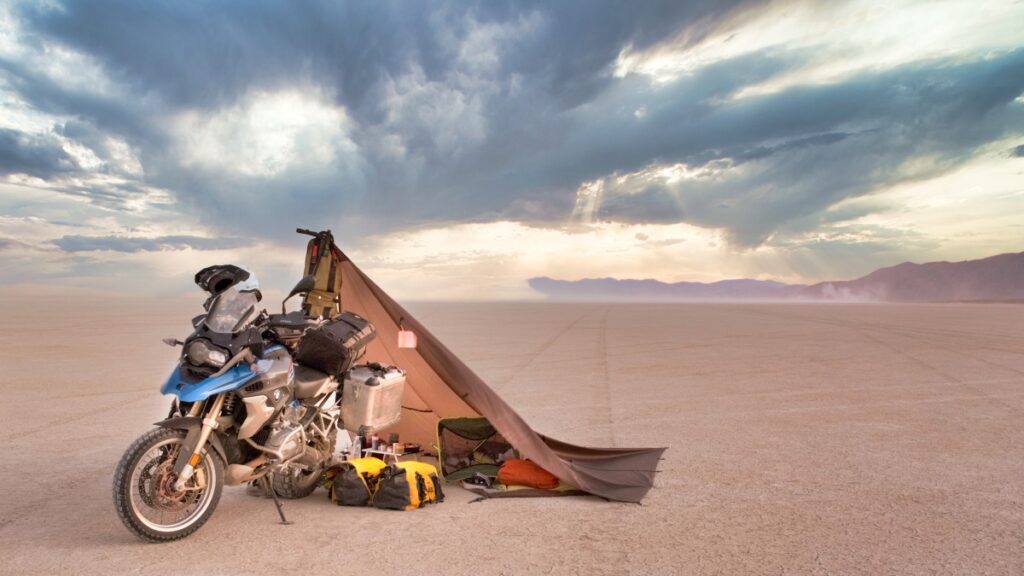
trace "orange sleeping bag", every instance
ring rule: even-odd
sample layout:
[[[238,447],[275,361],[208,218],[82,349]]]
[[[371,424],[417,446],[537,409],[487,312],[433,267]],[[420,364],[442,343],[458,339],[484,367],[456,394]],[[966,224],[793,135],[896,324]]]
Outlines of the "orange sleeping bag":
[[[519,459],[507,460],[499,469],[497,477],[498,482],[505,485],[514,485],[527,486],[540,489],[551,490],[558,488],[560,482],[558,478],[529,460]]]

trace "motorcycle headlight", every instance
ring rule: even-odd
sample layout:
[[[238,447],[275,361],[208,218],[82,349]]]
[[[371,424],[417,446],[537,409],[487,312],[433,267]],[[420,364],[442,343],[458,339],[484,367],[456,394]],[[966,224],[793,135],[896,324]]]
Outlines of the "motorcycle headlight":
[[[204,365],[216,368],[222,367],[227,361],[227,353],[224,351],[211,346],[206,340],[198,339],[190,343],[186,351],[186,355],[190,363],[196,366],[200,366]]]
[[[214,349],[210,349],[208,353],[209,363],[213,366],[219,368],[225,364],[227,360],[227,354],[223,351]]]

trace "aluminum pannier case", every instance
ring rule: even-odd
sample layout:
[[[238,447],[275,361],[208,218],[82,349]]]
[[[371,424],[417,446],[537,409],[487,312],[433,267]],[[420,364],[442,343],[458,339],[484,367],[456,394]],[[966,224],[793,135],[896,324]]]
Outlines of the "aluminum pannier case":
[[[373,363],[353,367],[346,375],[344,380],[341,407],[341,418],[346,429],[357,434],[362,435],[381,430],[398,422],[401,416],[402,402],[406,379],[406,373],[398,367]]]

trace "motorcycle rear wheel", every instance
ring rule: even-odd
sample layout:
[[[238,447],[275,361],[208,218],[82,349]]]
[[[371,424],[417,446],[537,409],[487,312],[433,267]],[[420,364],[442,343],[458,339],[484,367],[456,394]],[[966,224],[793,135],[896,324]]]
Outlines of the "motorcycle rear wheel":
[[[273,488],[280,497],[287,499],[300,499],[311,495],[320,484],[324,468],[321,463],[312,470],[301,470],[296,467],[274,474],[273,479]]]
[[[128,529],[141,539],[152,542],[167,542],[184,538],[199,529],[213,513],[220,499],[224,481],[224,464],[219,456],[211,450],[204,451],[193,475],[184,491],[173,490],[174,480],[173,463],[186,435],[184,430],[157,428],[146,433],[133,443],[121,458],[114,475],[113,488],[114,505],[120,518]]]

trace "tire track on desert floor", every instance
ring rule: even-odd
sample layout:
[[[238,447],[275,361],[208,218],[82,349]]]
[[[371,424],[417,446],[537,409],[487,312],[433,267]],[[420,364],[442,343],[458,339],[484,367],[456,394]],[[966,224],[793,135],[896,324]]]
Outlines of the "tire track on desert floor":
[[[851,320],[831,320],[809,315],[791,314],[743,307],[745,313],[843,328],[851,329],[861,334],[866,334],[865,330],[909,339],[956,354],[964,356],[976,361],[1024,376],[1024,370],[986,359],[966,352],[962,349],[954,348],[929,340],[925,340],[918,336],[911,336],[907,333],[921,332],[937,336],[957,334],[975,337],[979,336],[992,337],[992,335],[965,331],[947,331],[909,328],[896,325],[890,325]],[[901,350],[893,351],[951,378],[955,381],[960,381],[934,366]],[[876,339],[876,343],[880,343],[889,348],[891,344]],[[1001,349],[993,350],[1006,351]],[[719,308],[725,310],[729,308]]]
[[[946,344],[927,339],[922,336],[914,336],[912,332],[908,332],[884,327],[867,329],[893,336],[910,340],[943,350],[944,351],[966,357],[981,363],[1018,374],[1024,377],[1024,370],[998,362],[993,361],[970,352],[965,348],[953,348]],[[1017,355],[1023,352],[1017,351]]]
[[[42,432],[48,429],[64,427],[69,423],[95,418],[100,414],[117,410],[122,410],[131,405],[151,400],[151,394],[146,392],[144,397],[131,400],[123,399],[119,402],[115,404],[104,406],[98,406],[84,413],[71,416],[63,416],[45,421],[42,425],[24,430],[18,433],[9,434],[6,438],[9,441],[19,440]],[[160,418],[159,413],[155,417]],[[143,392],[136,392],[137,395]]]
[[[970,352],[963,348],[955,348],[943,343],[939,343],[932,339],[926,339],[925,336],[949,336],[948,331],[909,328],[905,327],[873,323],[852,321],[847,324],[862,334],[870,332],[887,335],[908,340],[942,350],[946,352],[965,357],[981,363],[1024,376],[1024,370],[998,362],[993,361]],[[900,354],[921,364],[949,378],[954,382],[964,383],[964,380],[949,374],[935,366],[903,350],[897,350]],[[986,337],[990,335],[964,331],[954,331],[964,336],[976,337],[981,336]],[[893,348],[893,344],[880,339],[876,336],[871,336],[874,340],[889,348]],[[812,317],[816,322],[838,325],[843,323],[829,322],[822,319]],[[1021,350],[1012,352],[1022,354]],[[1000,351],[1007,351],[1000,349],[992,349]]]
[[[752,398],[763,397],[770,398],[827,395],[835,395],[837,389],[814,387],[777,391],[732,392],[716,395],[716,398]],[[963,382],[945,380],[941,382],[914,382],[868,386],[846,387],[839,390],[845,393],[900,390],[933,389],[939,386],[957,386]],[[1005,384],[1022,382],[1020,378],[991,378],[993,379],[972,380],[967,383],[978,385],[983,384]],[[629,400],[619,402],[631,403]]]
[[[916,342],[998,368],[1024,376],[1024,371],[982,358],[959,349],[955,349],[921,338],[900,333],[899,328],[880,324],[852,321],[838,321],[797,314],[784,314],[763,310],[756,310],[747,308],[745,312],[803,322],[826,325],[852,330],[862,337],[874,343],[888,352],[896,354],[939,375],[950,383],[974,393],[976,398],[988,400],[1013,412],[1020,413],[1023,409],[985,391],[933,364],[905,350],[898,345],[887,341],[872,333],[879,333]]]
[[[5,509],[0,521],[0,534],[10,528],[37,520],[40,512],[49,513],[56,502],[54,493],[95,496],[102,499],[109,497],[108,473],[112,470],[106,463],[102,464],[76,468],[74,475],[63,476],[57,481],[52,479],[37,486],[38,490],[30,495],[23,495],[14,506]],[[95,492],[89,492],[86,488],[96,488]]]
[[[931,369],[959,387],[972,392],[979,398],[983,398],[1001,406],[1013,412],[1019,413],[1024,412],[1021,408],[1003,400],[1002,397],[1015,397],[994,395],[974,385],[969,381],[958,377],[902,349],[898,349],[896,345],[870,334],[864,330],[857,328],[858,332],[890,350],[896,351],[901,355]],[[896,338],[901,338],[934,347],[949,353],[965,357],[978,362],[1013,372],[1024,376],[1024,371],[984,359],[965,351],[953,349],[921,338],[891,333],[888,334]],[[879,330],[884,334],[884,330]]]
[[[606,423],[608,438],[611,446],[615,446],[615,431],[608,356],[607,331],[609,309],[605,307],[600,319],[596,345],[597,359],[595,365],[593,381],[597,384],[596,404],[604,407],[601,419]]]
[[[512,367],[507,377],[497,381],[489,382],[490,386],[498,391],[506,385],[514,381],[516,377],[529,367],[553,345],[587,317],[602,309],[600,308],[585,311],[569,324],[545,340],[529,353],[522,355],[523,361]]]
[[[1023,370],[984,358],[967,352],[962,348],[952,348],[947,345],[938,343],[933,340],[925,340],[923,336],[984,338],[991,339],[1012,339],[1012,337],[982,332],[934,328],[912,327],[852,320],[846,321],[832,320],[809,315],[793,314],[789,315],[760,310],[749,310],[755,313],[776,317],[800,320],[825,325],[853,328],[859,331],[865,330],[909,339],[956,354],[961,355],[985,364],[1013,372],[1024,376]],[[1011,350],[1000,348],[976,346],[976,349],[982,349],[1019,354],[1024,354],[1024,350]]]
[[[578,418],[571,424],[564,422],[558,433],[565,435],[573,435],[578,431],[589,437],[592,442],[602,441],[600,436],[603,431],[608,446],[615,446],[615,421],[612,384],[609,370],[608,335],[608,307],[604,307],[599,310],[600,316],[596,318],[594,324],[585,326],[587,332],[593,332],[592,352],[584,356],[577,356],[576,360],[585,359],[589,376],[579,388],[581,394],[585,394],[587,402],[573,402],[573,408],[578,411]]]
[[[987,400],[1002,404],[998,399],[1005,398],[1024,398],[1024,392],[982,396],[974,395],[949,396],[936,398],[870,400],[811,406],[796,406],[781,408],[761,408],[741,410],[728,410],[727,417],[763,416],[770,415],[812,413],[878,407],[909,406],[954,404],[975,400]],[[724,411],[707,410],[687,416],[688,420],[715,420],[723,418]],[[652,415],[644,419],[648,422],[670,421],[679,417],[675,412],[671,414]]]

